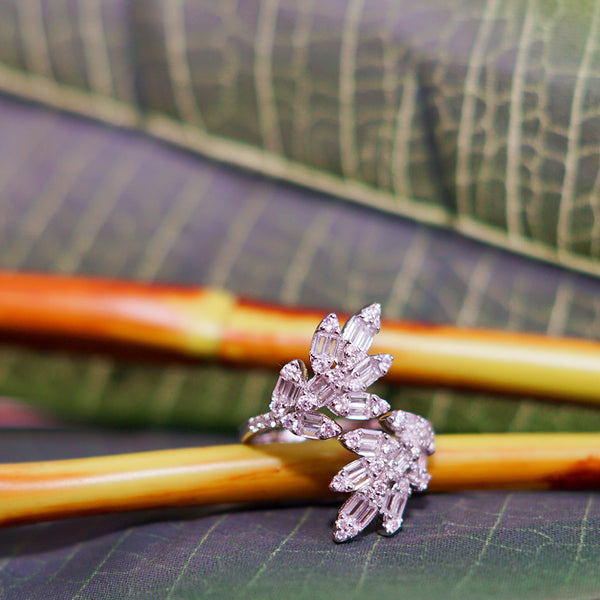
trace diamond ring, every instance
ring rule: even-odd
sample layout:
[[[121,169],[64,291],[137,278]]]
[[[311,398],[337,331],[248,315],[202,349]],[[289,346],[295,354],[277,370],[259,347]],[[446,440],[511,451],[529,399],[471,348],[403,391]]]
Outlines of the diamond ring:
[[[400,410],[392,411],[388,402],[375,394],[367,392],[366,388],[388,372],[394,358],[388,354],[368,355],[375,335],[379,332],[381,307],[375,302],[353,315],[341,329],[337,315],[332,313],[323,319],[313,335],[310,350],[310,364],[314,374],[310,378],[302,360],[294,360],[283,366],[272,394],[268,412],[251,418],[241,429],[241,438],[244,443],[290,442],[338,437],[342,444],[360,457],[341,469],[331,481],[330,490],[352,493],[339,510],[334,533],[335,541],[342,542],[353,538],[365,528],[379,513],[382,517],[384,533],[392,535],[400,529],[406,503],[414,488],[422,492],[428,486],[427,457],[435,451],[433,427],[425,418]],[[324,414],[323,409],[342,419],[337,420]]]

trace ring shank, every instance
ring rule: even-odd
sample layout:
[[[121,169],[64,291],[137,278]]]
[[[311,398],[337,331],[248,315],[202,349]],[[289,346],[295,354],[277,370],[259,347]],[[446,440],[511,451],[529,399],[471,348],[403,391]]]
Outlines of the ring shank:
[[[268,413],[250,418],[240,430],[240,438],[243,443],[255,445],[274,443],[296,443],[305,441],[308,439],[297,435],[284,428]],[[380,428],[380,422],[378,418],[366,420],[353,420],[344,418],[340,418],[336,422],[342,427],[343,433],[359,428],[376,429]]]

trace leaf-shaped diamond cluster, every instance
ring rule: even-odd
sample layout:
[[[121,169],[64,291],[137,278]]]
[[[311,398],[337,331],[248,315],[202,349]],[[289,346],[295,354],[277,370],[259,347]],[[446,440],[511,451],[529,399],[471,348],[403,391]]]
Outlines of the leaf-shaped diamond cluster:
[[[338,492],[353,492],[339,510],[335,525],[334,538],[338,543],[351,539],[366,527],[378,514],[382,514],[385,533],[391,536],[401,528],[404,509],[413,489],[425,490],[431,477],[427,471],[427,456],[435,452],[434,433],[430,423],[422,417],[403,411],[394,411],[380,418],[380,424],[385,431],[366,429],[356,429],[343,435],[340,439],[344,446],[361,457],[347,465],[336,474],[330,485],[331,490]]]
[[[303,438],[324,439],[339,436],[343,429],[331,418],[319,411],[325,407],[335,415],[352,419],[370,419],[379,416],[391,410],[388,402],[365,390],[388,372],[393,360],[390,354],[367,354],[381,325],[381,307],[377,302],[364,308],[347,320],[342,331],[337,315],[332,313],[325,317],[318,326],[313,336],[310,349],[310,363],[314,375],[309,378],[303,360],[296,359],[283,366],[272,394],[269,413],[255,417],[249,425],[255,431],[277,427],[282,427]]]

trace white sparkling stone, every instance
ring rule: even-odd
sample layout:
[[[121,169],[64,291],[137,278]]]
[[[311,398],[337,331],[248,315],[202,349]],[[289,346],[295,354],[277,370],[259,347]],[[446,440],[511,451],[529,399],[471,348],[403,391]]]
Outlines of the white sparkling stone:
[[[410,483],[406,477],[401,478],[396,480],[393,487],[395,490],[407,496],[410,496],[412,492],[410,485]]]
[[[332,366],[334,359],[328,356],[318,356],[312,353],[311,352],[310,357],[311,366],[315,374],[322,374],[326,375],[332,370]]]
[[[299,418],[303,413],[292,412],[287,414],[282,417],[280,421],[282,426],[287,429],[291,431],[297,435],[299,435],[298,430],[300,426],[299,422]]]
[[[433,454],[435,450],[434,435],[433,431],[430,425],[427,422],[427,427],[424,426],[407,428],[400,434],[398,436],[401,441],[407,445],[412,445],[417,447],[421,450],[423,450],[429,454]]]
[[[389,477],[386,473],[384,475],[373,480],[372,481],[369,487],[369,491],[372,492],[371,496],[377,501],[379,501],[379,497],[383,496],[389,488]]]
[[[389,411],[390,407],[389,403],[378,396],[364,391],[358,391],[354,392],[350,392],[339,397],[330,409],[336,414],[354,420],[362,420],[377,417]]]
[[[340,439],[344,446],[350,450],[354,451],[354,447],[355,448],[359,447],[362,437],[362,429],[358,429],[349,432],[343,435]]]
[[[344,339],[358,348],[366,352],[371,346],[376,332],[367,325],[362,319],[353,316],[344,327],[343,334]]]
[[[344,386],[353,391],[360,391],[365,389],[372,383],[378,379],[377,371],[372,367],[376,366],[372,362],[372,357],[366,356],[363,360],[358,363],[353,369],[350,375],[343,383]]]
[[[294,360],[287,364],[281,369],[280,374],[272,394],[272,399],[269,407],[274,416],[279,418],[293,409],[305,386],[305,375],[306,371],[303,362],[299,360]]]
[[[406,453],[402,452],[396,455],[391,462],[390,466],[394,474],[396,479],[405,473],[409,468],[411,464],[411,459]]]
[[[391,407],[389,403],[375,394],[370,394],[370,418],[378,417],[390,411]]]
[[[337,350],[340,346],[340,336],[318,332],[314,334],[311,346],[311,352],[317,355],[325,355],[334,359],[337,355]]]
[[[343,382],[347,375],[344,369],[338,364],[336,367],[322,372],[322,376],[326,378],[330,386],[341,392]]]
[[[319,408],[320,407],[333,404],[339,396],[343,394],[342,390],[337,387],[326,377],[322,375],[317,375],[309,382],[307,387],[308,391],[316,397]]]
[[[350,344],[345,346],[341,359],[342,366],[344,371],[350,371],[358,364],[362,361],[368,356],[366,352]]]
[[[373,466],[373,469],[380,473],[387,472],[391,479],[396,472],[395,463],[404,453],[401,446],[394,439],[382,439],[381,445],[379,451],[370,460]],[[407,469],[410,462],[407,458]]]
[[[306,368],[303,361],[298,359],[286,363],[281,369],[280,374],[284,379],[298,383],[304,382],[306,378]]]
[[[302,392],[302,387],[294,383],[284,380],[280,378],[277,383],[272,396],[272,400],[269,406],[270,410],[275,416],[279,417],[293,409]]]
[[[347,416],[348,412],[348,406],[349,402],[347,394],[340,394],[329,406],[330,410],[335,414],[339,416]]]
[[[341,335],[341,331],[339,321],[337,315],[334,313],[330,313],[321,321],[316,330],[318,332],[322,332]]]
[[[419,491],[424,491],[427,487],[431,479],[431,475],[425,470],[416,467],[408,471],[407,475],[408,479],[413,486]]]
[[[393,535],[401,528],[403,521],[402,517],[391,518],[384,515],[383,522],[383,526],[387,535]]]
[[[334,538],[336,542],[343,542],[356,536],[360,532],[354,519],[342,514],[336,521],[335,525]]]
[[[379,452],[383,458],[387,458],[394,453],[394,456],[400,448],[397,441],[387,434],[383,433],[381,436],[380,441]]]
[[[358,430],[351,431],[342,436],[341,440],[344,446],[350,450],[362,456],[369,457],[373,457],[379,452],[379,444],[382,436],[387,435],[382,432],[368,429],[356,429]]]
[[[294,405],[275,397],[268,406],[271,412],[275,417],[280,418],[292,409]]]
[[[369,484],[371,477],[369,471],[369,464],[365,458],[361,458],[350,463],[338,472],[333,479],[330,485],[331,491],[344,492],[351,492],[362,488]]]
[[[271,429],[277,427],[278,425],[277,421],[272,417],[270,413],[266,413],[251,418],[248,422],[248,429],[255,433],[267,429]]]
[[[342,353],[345,342],[342,337],[337,315],[331,313],[321,321],[314,334],[312,339],[310,351],[310,359],[312,368],[315,373],[324,373],[331,369],[338,359],[338,356]]]
[[[333,420],[323,415],[323,420],[321,424],[320,431],[319,435],[320,439],[328,439],[336,437],[342,433],[342,428]]]
[[[367,526],[374,517],[377,512],[377,507],[372,501],[362,494],[358,493],[354,493],[341,507],[340,512],[354,518],[356,523],[360,530]]]
[[[378,511],[377,505],[371,500],[363,494],[356,492],[343,504],[339,511],[334,534],[335,541],[344,541],[353,537],[365,528],[373,519]]]
[[[382,354],[377,354],[372,357],[378,364],[378,369],[380,373],[380,377],[386,374],[389,370],[392,364],[394,359],[393,355],[384,353]]]
[[[300,396],[296,404],[297,409],[304,411],[314,411],[320,407],[319,401],[315,395],[307,391]]]
[[[360,310],[359,314],[362,319],[366,322],[374,329],[379,332],[381,325],[381,305],[378,303],[373,303]]]
[[[389,466],[387,459],[386,461],[381,455],[377,455],[369,458],[371,465],[372,471],[379,474],[384,473]]]
[[[402,479],[395,484],[392,488],[387,491],[380,504],[380,509],[383,515],[383,526],[387,534],[391,535],[395,533],[400,529],[403,520],[402,518],[406,505],[408,499],[411,493],[410,486],[406,480]]]
[[[432,426],[427,420],[420,416],[403,411],[392,411],[382,422],[383,427],[398,437],[399,440],[407,446],[415,449],[415,455],[424,450],[427,454],[433,454],[435,450],[435,435]]]
[[[380,328],[380,318],[381,308],[379,304],[375,303],[364,308],[349,319],[346,323],[343,329],[342,334],[345,339],[358,348],[366,352],[372,344],[374,337],[378,332]]]
[[[320,398],[327,393],[330,387],[330,384],[326,378],[322,376],[318,375],[311,379],[308,384],[308,389],[318,398]]]
[[[331,368],[337,360],[342,347],[342,340],[341,336],[336,336],[329,334],[319,333],[314,334],[310,351],[311,366],[317,374]]]
[[[299,436],[311,439],[326,439],[339,435],[342,430],[340,426],[328,417],[319,413],[309,412],[297,412],[286,414],[281,420],[282,426]]]
[[[370,417],[370,394],[363,391],[359,391],[357,392],[350,392],[347,396],[349,401],[347,413],[344,415],[351,419],[365,419]]]

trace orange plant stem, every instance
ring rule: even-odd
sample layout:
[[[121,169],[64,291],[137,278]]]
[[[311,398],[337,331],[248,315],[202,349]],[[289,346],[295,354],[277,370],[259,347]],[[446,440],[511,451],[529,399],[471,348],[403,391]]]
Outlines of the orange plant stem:
[[[127,344],[195,359],[206,358],[277,368],[287,361],[300,357],[306,360],[312,334],[325,311],[291,309],[242,300],[223,290],[190,288],[152,284],[5,272],[0,272],[0,339],[43,336],[58,340],[65,338],[85,340],[93,345],[115,349]],[[446,325],[432,325],[386,321],[372,351],[392,353],[395,359],[387,379],[395,382],[459,387],[538,396],[600,405],[600,343],[588,340],[557,338],[531,334],[486,330],[462,329]]]
[[[232,445],[158,451],[70,460],[0,465],[0,525],[14,524],[97,513],[203,504],[319,499],[331,496],[328,485],[334,473],[357,456],[343,448],[337,440],[293,444],[273,444],[261,446]],[[437,453],[430,459],[431,491],[448,491],[483,488],[558,489],[600,489],[600,434],[471,434],[437,436]]]

